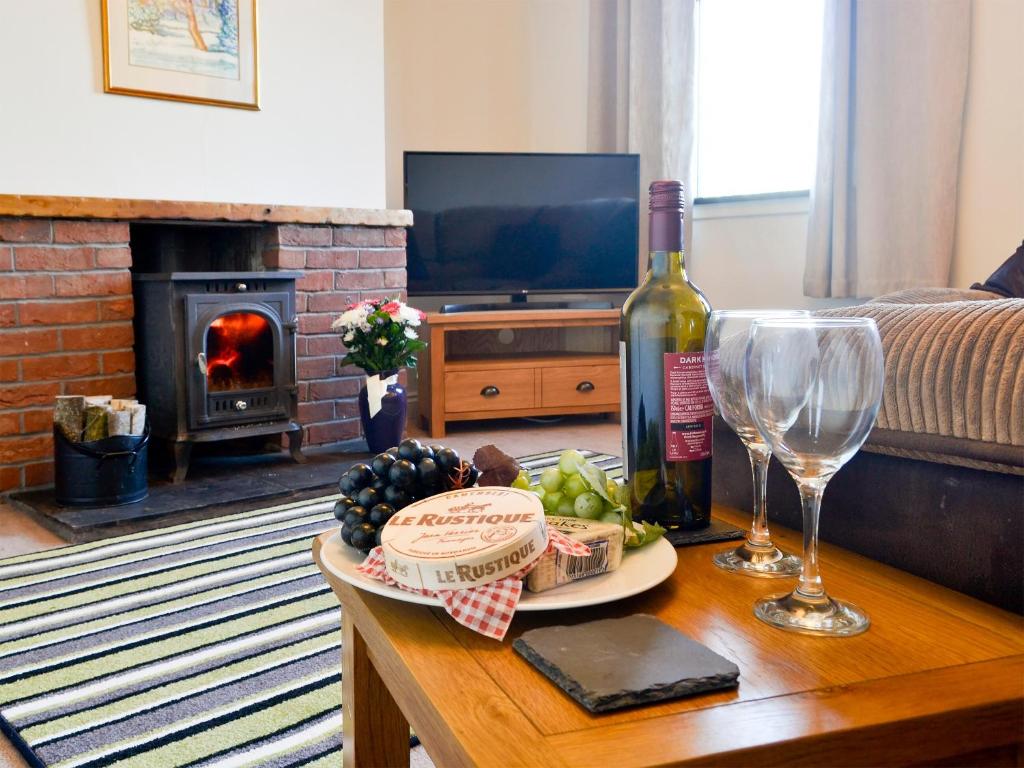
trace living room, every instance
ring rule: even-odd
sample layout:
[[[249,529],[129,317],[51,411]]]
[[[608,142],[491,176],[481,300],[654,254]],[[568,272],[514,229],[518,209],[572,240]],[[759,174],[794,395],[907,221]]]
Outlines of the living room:
[[[244,0],[9,0],[0,5],[4,119],[0,136],[0,765],[501,765],[734,763],[1020,765],[1024,727],[1024,113],[1017,45],[1024,32],[1024,5],[1016,0]],[[395,539],[446,520],[481,525],[487,557],[428,570]]]

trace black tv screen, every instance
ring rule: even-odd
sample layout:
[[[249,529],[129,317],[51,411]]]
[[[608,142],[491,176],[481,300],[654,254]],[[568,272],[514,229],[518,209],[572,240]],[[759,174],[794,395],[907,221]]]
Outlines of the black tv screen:
[[[630,290],[637,285],[638,244],[639,156],[620,154],[518,154],[406,152],[404,165],[405,207],[413,211],[414,223],[408,237],[408,290],[410,295],[560,293]]]

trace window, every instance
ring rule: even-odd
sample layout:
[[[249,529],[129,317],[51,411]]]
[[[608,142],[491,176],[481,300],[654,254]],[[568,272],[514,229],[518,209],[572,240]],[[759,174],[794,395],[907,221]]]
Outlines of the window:
[[[809,189],[814,176],[823,14],[823,0],[699,0],[697,127],[696,173],[698,198],[715,198]]]

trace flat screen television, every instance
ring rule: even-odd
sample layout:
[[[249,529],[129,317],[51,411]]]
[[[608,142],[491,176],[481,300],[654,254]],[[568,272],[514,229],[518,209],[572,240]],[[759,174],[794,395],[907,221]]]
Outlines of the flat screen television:
[[[639,208],[639,156],[626,154],[533,154],[406,152],[404,158],[405,207],[415,214],[407,245],[408,290],[410,295],[502,294],[519,297],[532,293],[616,292],[634,289],[637,279]]]

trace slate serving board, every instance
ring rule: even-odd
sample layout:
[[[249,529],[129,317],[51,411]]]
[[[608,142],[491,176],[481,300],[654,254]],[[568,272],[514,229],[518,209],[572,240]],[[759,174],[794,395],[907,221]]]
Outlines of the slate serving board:
[[[513,642],[514,649],[588,711],[599,713],[738,685],[739,670],[737,665],[647,613],[623,618],[598,620],[571,626],[550,626],[527,631]]]

